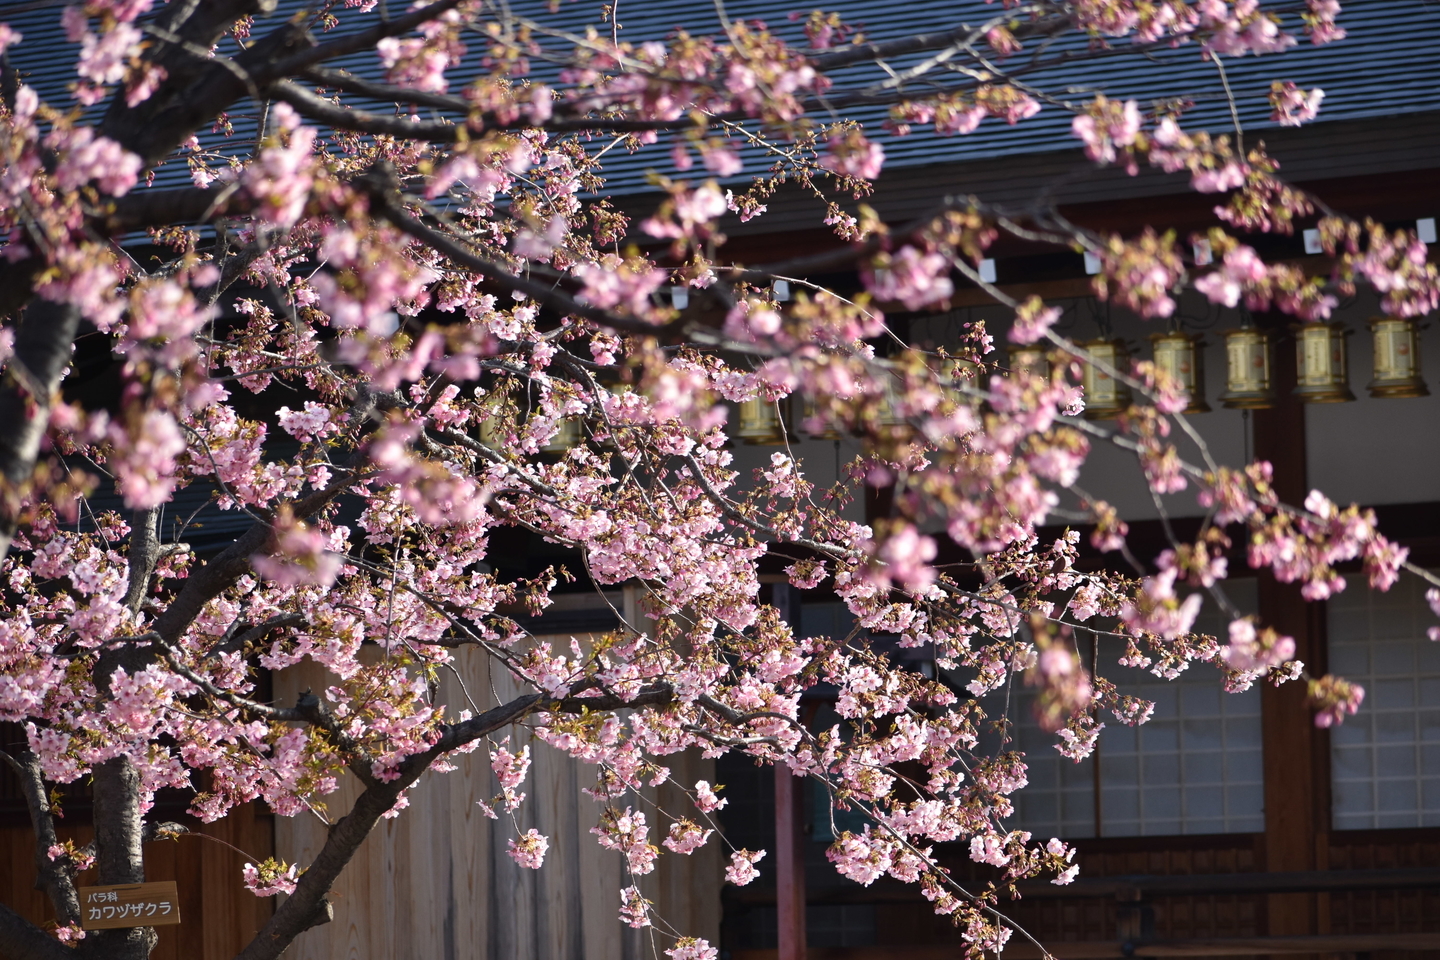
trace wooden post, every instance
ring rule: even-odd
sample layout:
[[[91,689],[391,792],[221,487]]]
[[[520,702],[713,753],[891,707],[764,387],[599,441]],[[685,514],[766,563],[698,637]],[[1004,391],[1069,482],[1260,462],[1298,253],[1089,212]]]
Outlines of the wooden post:
[[[806,908],[802,803],[804,782],[792,775],[783,763],[773,766],[775,791],[775,853],[776,857],[778,960],[806,960]],[[772,587],[772,603],[785,621],[797,626],[795,604],[798,599],[789,583],[775,583]]]
[[[806,960],[805,880],[800,799],[803,795],[803,782],[790,774],[783,764],[775,766],[777,921],[778,945],[778,960]]]
[[[1263,736],[1266,869],[1273,872],[1324,869],[1328,861],[1329,801],[1328,737],[1314,726],[1302,681],[1275,687],[1265,683],[1261,688]],[[1295,397],[1296,356],[1292,338],[1284,335],[1287,318],[1257,317],[1257,322],[1276,332],[1275,379],[1278,397],[1275,408],[1254,412],[1254,459],[1272,462],[1276,489],[1281,501],[1298,506],[1308,493],[1306,470],[1305,404]],[[1308,603],[1301,597],[1298,584],[1281,584],[1269,572],[1259,574],[1259,611],[1262,621],[1296,640],[1296,655],[1312,673],[1323,673],[1325,662],[1325,608],[1323,603]],[[1269,895],[1267,904],[1268,932],[1274,936],[1324,933],[1314,893]]]

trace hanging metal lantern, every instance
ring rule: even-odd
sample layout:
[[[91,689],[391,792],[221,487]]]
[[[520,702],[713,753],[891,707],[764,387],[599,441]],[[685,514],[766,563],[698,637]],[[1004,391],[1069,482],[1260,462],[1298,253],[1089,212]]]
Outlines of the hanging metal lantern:
[[[1132,401],[1131,388],[1094,364],[1086,361],[1083,366],[1082,378],[1085,402],[1085,417],[1095,420],[1113,419],[1128,409]],[[1114,370],[1129,372],[1129,355],[1121,339],[1100,339],[1080,343],[1094,361]]]
[[[740,403],[739,426],[734,435],[749,445],[777,445],[784,442],[785,436],[775,402],[757,397]]]
[[[1205,402],[1202,342],[1200,336],[1176,331],[1162,334],[1155,334],[1150,337],[1154,348],[1154,363],[1180,384],[1189,401],[1183,413],[1209,412],[1212,408]]]
[[[1300,324],[1292,327],[1296,337],[1297,386],[1294,392],[1306,403],[1326,403],[1347,402],[1356,400],[1348,385],[1348,361],[1345,338],[1347,332],[1342,322]]]
[[[1227,390],[1219,399],[1224,407],[1234,409],[1267,409],[1273,406],[1276,398],[1272,377],[1272,359],[1270,335],[1267,331],[1247,327],[1226,331],[1224,335],[1227,355]]]
[[[1011,346],[1008,351],[1008,364],[1012,372],[1024,371],[1037,377],[1048,378],[1050,373],[1050,367],[1046,348],[1038,346]]]
[[[1416,323],[1412,318],[1374,317],[1367,322],[1372,332],[1374,350],[1373,371],[1374,377],[1368,386],[1370,396],[1378,398],[1403,398],[1427,396],[1429,392],[1421,373],[1420,343]]]

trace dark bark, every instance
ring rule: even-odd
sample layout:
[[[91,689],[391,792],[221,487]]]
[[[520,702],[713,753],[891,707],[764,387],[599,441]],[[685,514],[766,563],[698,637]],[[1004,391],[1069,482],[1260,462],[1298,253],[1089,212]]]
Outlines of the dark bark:
[[[382,39],[407,33],[421,25],[460,5],[463,0],[437,0],[422,8],[382,22],[368,29],[334,39],[268,62],[263,68],[256,71],[255,78],[262,84],[297,75],[320,63],[350,54],[370,50]]]
[[[336,880],[384,813],[391,809],[402,792],[410,786],[445,752],[510,724],[534,709],[542,701],[539,694],[522,697],[488,711],[457,727],[465,727],[465,740],[454,742],[450,730],[435,747],[406,761],[398,778],[390,783],[372,783],[359,797],[349,813],[331,828],[324,846],[299,880],[294,891],[278,908],[264,928],[235,960],[274,960],[303,932],[329,916],[327,895]]]
[[[469,102],[460,98],[436,95],[400,87],[369,83],[340,72],[310,69],[303,78],[318,85],[348,92],[371,99],[400,104],[417,104],[460,114],[481,130],[514,130],[538,128],[554,133],[584,131],[641,132],[702,127],[723,120],[745,120],[747,115],[739,111],[708,117],[696,114],[672,120],[642,120],[583,115],[560,111],[542,124],[519,118],[502,123],[492,112],[477,113]],[[416,121],[343,107],[285,80],[280,80],[267,89],[275,98],[290,103],[302,116],[344,129],[440,142],[455,142],[461,138],[456,124]]]
[[[405,117],[389,116],[340,106],[290,81],[281,80],[271,85],[266,91],[275,99],[288,103],[303,116],[332,127],[371,134],[438,142],[453,143],[468,135],[464,123],[437,121],[411,120]]]
[[[75,952],[64,946],[4,904],[0,902],[0,944],[4,945],[4,960],[74,960]]]
[[[239,55],[229,59],[209,58],[203,54],[241,17],[273,9],[275,0],[216,0],[206,3],[186,3],[174,14],[159,20],[153,61],[167,68],[167,78],[148,100],[129,108],[119,98],[112,102],[99,131],[140,156],[148,168],[169,156],[188,136],[243,97],[262,99],[266,86],[329,59],[372,48],[380,39],[405,33],[459,4],[460,0],[443,0],[354,34],[317,45],[301,22],[288,22],[254,42]]]
[[[473,104],[461,97],[433,93],[364,80],[345,71],[315,68],[304,72],[303,79],[320,86],[353,94],[377,101],[421,106],[468,115],[473,110]]]
[[[232,184],[221,187],[205,188],[199,187],[136,191],[112,202],[107,216],[97,220],[97,225],[111,235],[154,227],[206,223],[219,216],[248,213],[251,205],[249,194]]]
[[[29,303],[33,296],[34,281],[45,265],[40,258],[33,256],[17,262],[0,259],[0,317],[8,317],[16,315]]]
[[[250,557],[266,548],[273,536],[273,529],[269,523],[257,522],[244,534],[185,580],[185,585],[152,624],[152,628],[166,643],[174,645],[210,601],[231,587],[250,570]],[[354,482],[352,477],[347,477],[322,490],[293,502],[291,506],[295,518],[303,520],[310,518]]]
[[[165,159],[195,131],[245,96],[259,97],[263,84],[254,77],[276,59],[286,57],[312,43],[301,25],[288,22],[231,59],[210,58],[203,55],[241,17],[273,9],[274,0],[216,0],[195,5],[186,13],[158,26],[178,39],[171,43],[161,35],[152,60],[166,68],[168,76],[151,97],[132,108],[120,98],[113,100],[99,131],[141,157],[147,169]]]
[[[142,846],[144,830],[140,805],[140,775],[131,758],[123,755],[99,765],[93,772],[94,796],[93,815],[98,882],[103,885],[145,882],[145,873]],[[157,935],[151,926],[90,932],[80,947],[85,955],[108,960],[146,960],[157,941]]]
[[[144,881],[144,867],[141,847],[143,830],[139,804],[140,774],[129,757],[120,757],[101,764],[95,770],[94,826],[99,884],[139,883]]]
[[[330,830],[325,844],[298,881],[295,890],[276,911],[271,920],[235,960],[275,960],[301,932],[329,919],[329,904],[326,897],[333,884],[384,813],[391,809],[401,793],[414,784],[440,757],[519,720],[536,709],[545,708],[551,701],[539,693],[522,696],[459,724],[450,725],[432,748],[409,758],[400,765],[398,778],[390,782],[372,782],[357,800],[351,811]],[[640,706],[669,703],[674,691],[666,684],[641,691],[635,698],[626,701],[612,696],[568,699],[553,706],[567,712]]]
[[[160,557],[160,546],[157,533],[159,508],[146,509],[133,512],[130,546],[127,558],[129,567],[127,590],[124,601],[125,606],[133,612],[138,611],[146,596],[151,577]]]
[[[917,34],[892,40],[844,45],[809,57],[810,61],[818,69],[827,71],[866,60],[881,62],[903,56],[940,49],[983,37],[983,31],[978,24],[961,24],[948,30]],[[1068,27],[1071,22],[1064,14],[1039,19],[1020,25],[1011,31],[1020,40],[1050,35]],[[1003,18],[1002,11],[995,11],[996,18]]]
[[[20,782],[35,836],[35,850],[36,888],[46,893],[61,924],[78,923],[81,915],[79,900],[70,866],[65,858],[53,859],[49,856],[49,849],[59,842],[47,788],[38,758],[27,749],[15,756],[4,755]]]
[[[22,500],[33,475],[37,457],[48,422],[52,402],[71,354],[71,348],[79,328],[80,314],[76,307],[36,298],[26,310],[15,336],[15,350],[0,384],[0,422],[7,426],[0,434],[0,474],[4,481],[3,500],[0,504],[0,560],[6,555],[16,531]]]
[[[655,325],[642,320],[622,316],[580,301],[557,285],[515,275],[501,265],[469,251],[458,241],[410,216],[400,205],[398,189],[382,170],[376,170],[357,181],[357,185],[371,196],[373,213],[389,222],[402,232],[427,245],[458,265],[480,274],[486,284],[508,292],[522,292],[541,306],[567,316],[578,316],[614,331],[654,336],[663,340],[678,331],[683,320],[664,325]]]

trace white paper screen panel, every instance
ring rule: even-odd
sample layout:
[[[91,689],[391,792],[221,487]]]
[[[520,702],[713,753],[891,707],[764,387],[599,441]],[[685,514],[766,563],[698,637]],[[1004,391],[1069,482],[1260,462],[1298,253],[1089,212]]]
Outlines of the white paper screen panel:
[[[1331,731],[1332,759],[1332,820],[1335,830],[1440,826],[1440,645],[1427,638],[1427,629],[1437,623],[1424,598],[1425,587],[1416,577],[1406,576],[1387,593],[1371,592],[1363,576],[1350,576],[1346,590],[1329,600],[1329,671],[1364,685],[1367,694],[1358,714]]]
[[[1239,694],[1225,694],[1218,671],[1206,665],[1193,666],[1173,680],[1167,681],[1142,670],[1117,666],[1120,644],[1112,638],[1101,640],[1101,674],[1116,683],[1121,691],[1156,702],[1153,719],[1138,728],[1125,727],[1107,713],[1097,752],[1100,769],[1098,795],[1093,758],[1076,764],[1053,750],[1054,737],[1038,729],[1030,715],[1027,692],[1018,688],[1019,748],[1026,752],[1031,784],[1017,795],[1013,826],[1044,837],[1080,838],[1096,836],[1097,820],[1101,836],[1157,836],[1257,832],[1264,829],[1260,702],[1258,686]],[[1225,583],[1232,601],[1243,611],[1256,609],[1255,580],[1239,579]],[[1211,603],[1196,624],[1196,630],[1224,638],[1228,621]]]

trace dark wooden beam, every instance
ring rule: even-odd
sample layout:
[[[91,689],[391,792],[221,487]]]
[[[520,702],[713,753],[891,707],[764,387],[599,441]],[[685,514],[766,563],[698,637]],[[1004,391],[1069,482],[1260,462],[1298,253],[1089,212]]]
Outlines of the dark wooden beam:
[[[1063,887],[1043,880],[1020,881],[1016,887],[1025,900],[1115,899],[1129,903],[1156,897],[1243,895],[1331,892],[1440,890],[1440,868],[1412,867],[1405,868],[1307,871],[1132,875],[1079,878]],[[916,894],[914,886],[884,879],[870,888],[847,884],[827,888],[808,896],[811,904],[871,904],[914,903]],[[751,906],[776,903],[773,890],[746,888],[727,891],[726,900]]]
[[[806,960],[805,882],[800,798],[803,794],[803,783],[781,765],[775,768],[776,861],[778,960]]]
[[[1401,933],[1389,934],[1226,938],[1153,941],[1140,944],[1125,944],[1109,941],[1052,942],[1046,945],[1052,960],[1108,960],[1114,958],[1245,956],[1312,954],[1369,954],[1373,952],[1430,952],[1440,949],[1440,933]],[[954,943],[897,947],[877,947],[824,948],[811,951],[812,960],[951,960],[963,954]],[[1015,939],[1006,947],[1002,957],[1006,960],[1040,960],[1044,955],[1032,945]],[[731,955],[734,960],[778,960],[775,950],[738,950]]]
[[[1314,726],[1301,681],[1276,687],[1265,683],[1261,689],[1264,764],[1265,862],[1269,871],[1308,871],[1326,867],[1329,806],[1328,737]],[[1278,399],[1274,408],[1254,412],[1254,458],[1272,463],[1276,490],[1283,502],[1301,504],[1308,490],[1306,471],[1305,405],[1295,396],[1296,360],[1293,338],[1285,335],[1290,318],[1274,315],[1257,316],[1257,324],[1276,329],[1275,377]],[[1258,587],[1259,611],[1262,622],[1295,639],[1297,656],[1317,675],[1324,672],[1325,658],[1325,605],[1306,603],[1296,585],[1279,583],[1269,572],[1261,571]],[[1315,893],[1288,893],[1267,897],[1267,930],[1272,935],[1310,935],[1326,932]]]
[[[778,960],[806,960],[807,935],[803,821],[802,804],[804,781],[792,775],[784,764],[778,763],[773,766],[775,798],[775,852]],[[772,602],[785,622],[796,623],[796,590],[787,583],[775,583],[772,587]]]

